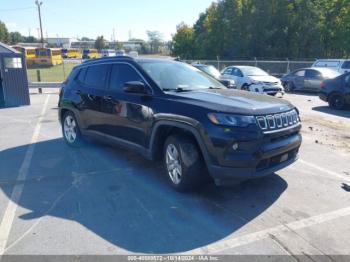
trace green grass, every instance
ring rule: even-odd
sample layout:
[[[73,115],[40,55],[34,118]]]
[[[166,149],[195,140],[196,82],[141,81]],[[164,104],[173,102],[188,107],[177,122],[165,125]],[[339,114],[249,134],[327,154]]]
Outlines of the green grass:
[[[40,70],[41,80],[41,82],[60,82],[64,81],[71,71],[72,69],[76,64],[70,63],[66,63],[63,65],[57,65],[52,67],[42,68],[31,68],[27,69],[28,81],[31,82],[37,82],[37,70]]]

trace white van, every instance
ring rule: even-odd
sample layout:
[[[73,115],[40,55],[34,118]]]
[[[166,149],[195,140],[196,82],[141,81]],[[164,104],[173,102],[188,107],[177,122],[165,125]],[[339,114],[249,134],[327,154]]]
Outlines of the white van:
[[[342,74],[349,72],[350,72],[350,59],[318,59],[320,60],[316,60],[312,67],[326,67],[334,70],[337,71]]]
[[[115,50],[109,49],[102,49],[101,52],[101,57],[109,57],[116,56],[116,54]]]

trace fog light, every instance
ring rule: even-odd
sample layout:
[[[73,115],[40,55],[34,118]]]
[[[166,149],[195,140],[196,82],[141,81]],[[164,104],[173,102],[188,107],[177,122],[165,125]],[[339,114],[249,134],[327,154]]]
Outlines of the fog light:
[[[232,148],[234,151],[238,150],[239,146],[238,143],[234,143],[232,146]]]

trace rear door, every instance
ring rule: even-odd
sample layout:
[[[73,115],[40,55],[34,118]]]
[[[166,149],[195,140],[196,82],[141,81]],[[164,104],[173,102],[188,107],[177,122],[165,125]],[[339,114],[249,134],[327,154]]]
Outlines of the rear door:
[[[319,71],[311,69],[307,69],[306,71],[305,69],[305,78],[304,87],[312,91],[320,91],[322,80],[323,82],[323,77],[321,73]]]
[[[102,118],[103,116],[101,113],[101,106],[103,98],[106,94],[108,71],[109,67],[106,63],[101,65],[92,65],[82,69],[79,74],[78,79],[80,87],[81,88],[77,88],[76,93],[81,97],[81,103],[77,106],[80,107],[82,120],[84,123],[85,128],[89,131],[101,132],[104,121]]]
[[[138,81],[142,82],[147,86],[146,82],[138,71],[131,65],[127,63],[116,63],[111,66],[111,71],[109,81],[109,87],[108,94],[104,99],[102,105],[103,118],[105,122],[103,128],[103,132],[108,135],[113,137],[142,147],[146,146],[146,134],[150,128],[152,122],[151,111],[149,107],[152,102],[152,98],[139,94],[133,94],[123,92],[124,83],[132,81]]]
[[[305,70],[299,70],[294,73],[293,81],[292,79],[295,88],[298,89],[304,89],[305,75]]]

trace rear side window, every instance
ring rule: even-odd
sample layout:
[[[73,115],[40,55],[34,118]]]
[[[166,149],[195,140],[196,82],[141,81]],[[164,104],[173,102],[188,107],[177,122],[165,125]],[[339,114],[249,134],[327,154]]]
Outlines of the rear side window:
[[[108,65],[95,65],[97,66],[92,66],[88,67],[85,78],[83,83],[87,86],[92,88],[101,89],[105,88],[108,70]]]
[[[318,78],[322,77],[321,73],[315,70],[306,70],[305,76],[309,78]]]
[[[122,90],[123,87],[126,82],[135,81],[139,81],[143,82],[141,76],[137,73],[135,69],[128,65],[124,64],[114,64],[112,67],[110,82],[109,86],[111,90]]]
[[[342,69],[350,69],[350,61],[345,61],[342,66]]]

